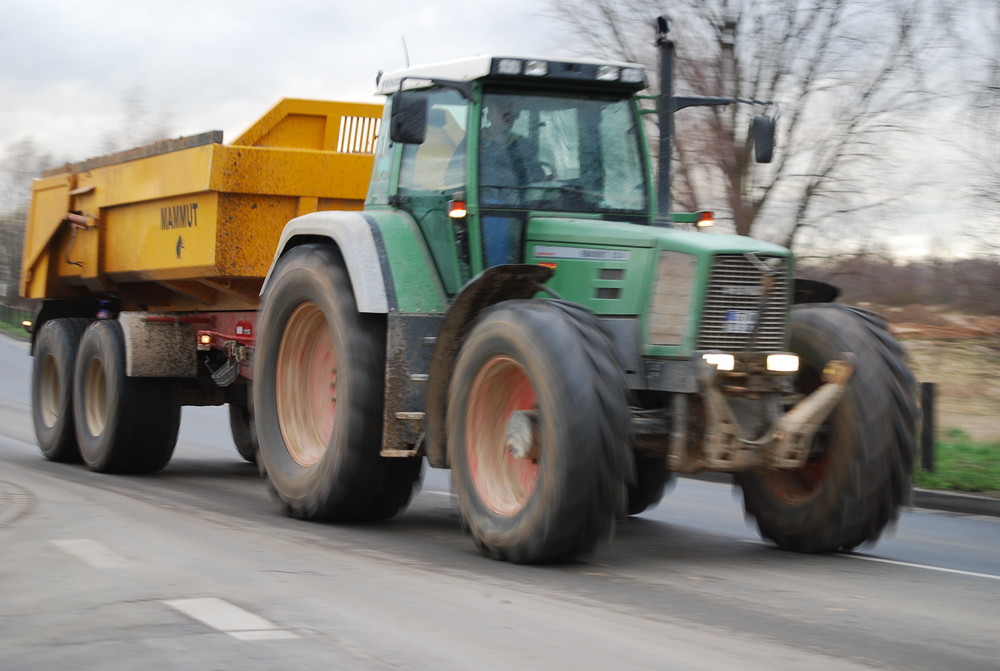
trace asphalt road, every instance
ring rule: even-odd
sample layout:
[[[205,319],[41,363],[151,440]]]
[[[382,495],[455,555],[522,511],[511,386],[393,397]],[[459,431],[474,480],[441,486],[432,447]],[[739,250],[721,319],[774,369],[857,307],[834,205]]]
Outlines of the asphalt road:
[[[168,469],[149,477],[106,476],[42,459],[34,444],[28,404],[29,359],[25,343],[0,339],[0,669],[470,669],[794,669],[1000,669],[1000,519],[914,510],[903,514],[893,536],[853,554],[809,556],[780,552],[760,542],[728,485],[682,480],[660,506],[620,526],[614,539],[586,562],[550,567],[515,566],[482,558],[461,531],[446,472],[426,471],[423,488],[408,511],[385,524],[344,526],[302,523],[279,516],[252,466],[241,461],[229,440],[224,408],[185,408],[180,443]]]

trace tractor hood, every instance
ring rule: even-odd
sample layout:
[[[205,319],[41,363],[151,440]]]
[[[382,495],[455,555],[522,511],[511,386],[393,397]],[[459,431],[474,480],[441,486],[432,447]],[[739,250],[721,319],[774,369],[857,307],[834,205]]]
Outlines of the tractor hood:
[[[549,243],[557,247],[569,245],[573,247],[644,248],[701,255],[754,253],[785,257],[791,255],[787,249],[778,245],[744,236],[698,232],[694,231],[585,218],[535,217],[530,220],[527,235],[529,258],[533,244],[545,246]]]
[[[700,307],[707,298],[704,290],[713,283],[713,269],[719,267],[736,268],[736,275],[724,274],[719,278],[735,277],[735,284],[751,283],[751,287],[737,289],[753,296],[760,274],[752,267],[767,258],[783,260],[781,275],[789,278],[791,270],[790,252],[783,247],[744,236],[718,234],[584,218],[540,217],[530,218],[525,243],[526,263],[546,265],[556,271],[546,285],[566,299],[584,304],[596,314],[609,317],[637,318],[646,332],[649,311],[659,311],[665,296],[678,305],[679,314],[691,315],[686,323],[695,324]],[[695,333],[692,326],[674,344],[682,347],[676,351],[687,353],[694,347]],[[738,318],[750,309],[741,308],[733,312]],[[720,291],[738,291],[727,284]],[[780,310],[785,299],[781,299],[774,306]],[[743,302],[758,300],[742,297]]]

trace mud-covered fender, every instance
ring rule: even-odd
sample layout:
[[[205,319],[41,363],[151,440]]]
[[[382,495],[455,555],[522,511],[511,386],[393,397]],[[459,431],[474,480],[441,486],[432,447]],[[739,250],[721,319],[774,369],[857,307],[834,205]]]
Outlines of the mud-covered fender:
[[[331,241],[340,249],[349,274],[358,310],[364,313],[387,313],[389,309],[386,286],[386,274],[383,269],[384,255],[380,255],[376,241],[376,235],[368,218],[359,212],[343,212],[321,211],[304,215],[291,220],[284,227],[273,260],[265,278],[261,293],[266,290],[278,259],[289,249],[300,242],[310,242],[322,237]]]
[[[506,300],[530,298],[536,294],[554,273],[552,269],[537,265],[503,265],[489,268],[468,282],[454,299],[443,321],[431,358],[425,408],[425,449],[430,465],[434,467],[448,467],[445,430],[448,388],[462,342],[479,313],[490,306]]]
[[[818,280],[812,280],[801,278],[795,278],[794,283],[794,304],[817,303],[832,303],[840,296],[841,292],[840,288],[834,285]]]

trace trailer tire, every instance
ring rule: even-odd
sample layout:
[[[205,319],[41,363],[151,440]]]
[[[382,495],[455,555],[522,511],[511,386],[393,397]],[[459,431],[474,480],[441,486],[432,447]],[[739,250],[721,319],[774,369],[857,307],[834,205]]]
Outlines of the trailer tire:
[[[93,470],[100,472],[141,474],[159,471],[167,465],[176,445],[181,413],[181,388],[179,379],[127,377],[126,372],[124,337],[118,321],[99,321],[91,324],[81,339],[74,373],[74,416],[77,440],[84,463]]]
[[[746,513],[756,519],[761,535],[784,549],[806,552],[847,551],[864,542],[877,540],[886,525],[894,521],[910,493],[917,418],[916,380],[904,360],[905,350],[889,333],[886,324],[871,312],[836,304],[804,304],[792,309],[791,350],[800,356],[800,371],[796,379],[796,390],[807,394],[821,384],[820,375],[827,361],[852,356],[855,369],[844,396],[814,439],[814,453],[802,469],[740,474],[736,479],[742,487]]]
[[[252,465],[257,463],[257,444],[251,409],[249,403],[229,403],[228,410],[230,429],[234,444],[240,456]]]
[[[81,458],[76,440],[73,416],[72,392],[75,363],[80,339],[91,320],[83,318],[61,318],[45,321],[35,341],[32,371],[32,417],[37,442],[44,456],[53,462],[79,462]]]
[[[659,502],[665,493],[667,484],[672,481],[673,473],[667,468],[666,459],[661,456],[649,456],[638,454],[634,456],[636,475],[634,483],[628,487],[627,493],[628,497],[627,512],[629,516],[638,515]]]
[[[448,446],[453,482],[463,522],[479,549],[489,557],[521,563],[569,561],[590,552],[611,531],[616,516],[624,512],[626,484],[632,477],[630,424],[624,376],[614,354],[614,348],[594,317],[578,306],[550,300],[509,300],[483,311],[463,343],[450,385],[447,418]]]
[[[285,513],[300,520],[367,521],[386,519],[403,509],[410,500],[419,472],[419,459],[407,469],[393,459],[380,457],[385,359],[385,316],[358,312],[349,277],[337,250],[327,245],[305,244],[292,249],[279,260],[265,292],[261,313],[253,389],[254,418],[259,444],[258,461],[271,493]]]

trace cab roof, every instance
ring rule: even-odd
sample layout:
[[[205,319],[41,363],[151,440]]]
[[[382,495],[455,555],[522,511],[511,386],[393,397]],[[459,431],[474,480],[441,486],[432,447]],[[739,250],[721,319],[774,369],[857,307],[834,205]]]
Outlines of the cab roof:
[[[463,59],[411,67],[386,73],[378,79],[377,94],[389,95],[403,89],[414,89],[429,87],[434,79],[455,82],[472,82],[483,78],[511,83],[518,81],[537,83],[548,81],[554,83],[588,83],[609,88],[637,91],[647,86],[645,67],[637,64],[620,62],[599,62],[570,59],[550,59],[527,57],[486,55]]]

